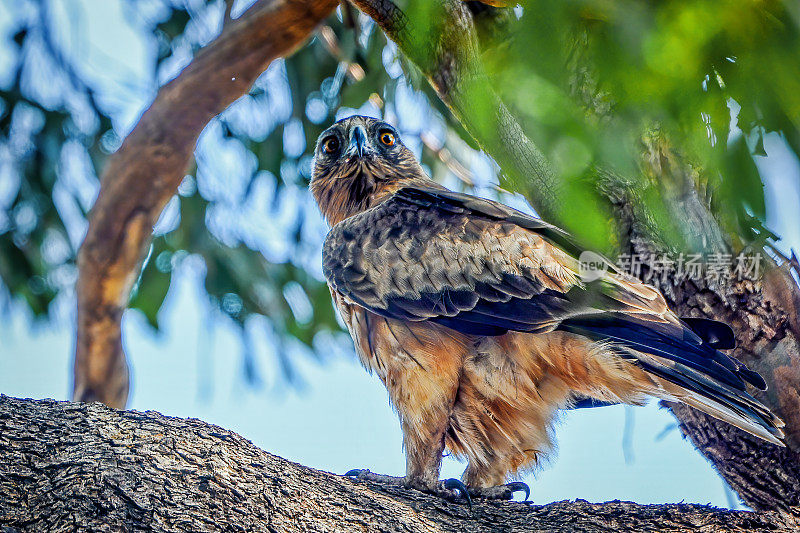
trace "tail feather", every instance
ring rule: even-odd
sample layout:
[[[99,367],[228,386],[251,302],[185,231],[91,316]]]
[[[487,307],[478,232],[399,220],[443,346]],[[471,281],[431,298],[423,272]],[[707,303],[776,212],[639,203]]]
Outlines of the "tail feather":
[[[664,364],[648,354],[639,354],[637,362],[645,370],[659,377],[663,388],[669,395],[666,399],[678,400],[771,442],[782,445],[780,441],[784,436],[782,429],[784,423],[765,406],[746,392],[739,391],[713,381],[691,369],[677,365],[673,368]]]
[[[784,447],[785,445],[782,441],[785,435],[781,428],[784,424],[780,421],[780,427],[773,427],[760,423],[756,423],[750,418],[722,404],[696,393],[682,389],[669,382],[664,382],[663,387],[670,396],[663,399],[678,401],[691,406],[718,419],[726,422],[747,432],[779,446]]]
[[[568,319],[561,323],[558,329],[583,335],[596,340],[610,341],[615,354],[635,364],[658,378],[664,391],[664,398],[683,402],[770,442],[781,445],[783,422],[765,406],[747,392],[746,383],[763,389],[767,386],[760,376],[712,346],[729,346],[732,342],[726,337],[724,328],[710,323],[694,324],[695,328],[679,324],[646,322],[621,314],[607,314],[603,316]],[[699,334],[692,329],[701,330]]]

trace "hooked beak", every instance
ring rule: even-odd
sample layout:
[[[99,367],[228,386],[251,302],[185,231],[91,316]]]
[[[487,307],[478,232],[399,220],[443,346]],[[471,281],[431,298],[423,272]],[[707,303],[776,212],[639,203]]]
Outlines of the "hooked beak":
[[[358,125],[351,130],[347,154],[352,157],[356,156],[363,157],[368,143],[366,132],[363,126]]]

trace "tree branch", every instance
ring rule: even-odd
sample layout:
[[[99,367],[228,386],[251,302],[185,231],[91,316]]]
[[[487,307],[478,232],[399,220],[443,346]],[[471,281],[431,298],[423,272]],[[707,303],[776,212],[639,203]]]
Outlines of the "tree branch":
[[[412,27],[406,14],[392,0],[351,0],[355,5],[374,20],[385,33],[427,78],[438,95],[483,149],[494,157],[510,184],[518,190],[537,190],[536,194],[527,196],[533,206],[542,217],[554,223],[562,223],[560,210],[561,192],[552,167],[543,154],[528,138],[517,121],[492,88],[479,59],[478,42],[471,14],[462,0],[439,0],[435,20],[428,20],[429,28]],[[474,111],[475,94],[493,113],[485,115]],[[492,116],[488,124],[475,119],[484,116]]]
[[[153,412],[115,411],[99,404],[24,400],[0,396],[0,529],[20,532],[89,530],[108,531],[154,530],[159,531],[457,531],[608,532],[675,531],[698,533],[723,531],[752,533],[794,530],[799,524],[790,517],[778,514],[722,510],[707,506],[685,504],[645,505],[616,501],[597,505],[580,500],[538,505],[509,502],[476,502],[472,510],[462,503],[453,503],[412,490],[354,481],[292,463],[261,450],[237,434],[195,419],[170,418]]]
[[[240,17],[226,24],[220,37],[203,49],[178,77],[163,87],[119,150],[109,158],[101,180],[101,190],[91,213],[87,235],[78,255],[79,277],[77,284],[78,306],[78,324],[73,398],[86,401],[97,400],[115,407],[123,407],[127,401],[129,376],[120,336],[120,320],[150,241],[153,225],[180,183],[189,164],[197,137],[208,122],[244,93],[274,59],[292,52],[337,5],[337,0],[260,0]]]
[[[231,20],[231,15],[233,6],[235,0],[224,0],[224,8],[222,21],[223,29]]]

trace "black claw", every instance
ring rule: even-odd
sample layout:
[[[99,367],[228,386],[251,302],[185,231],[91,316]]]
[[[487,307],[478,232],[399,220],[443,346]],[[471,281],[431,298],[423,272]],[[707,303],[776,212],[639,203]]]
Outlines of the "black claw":
[[[456,490],[459,492],[459,496],[464,498],[471,510],[472,506],[472,501],[467,488],[462,481],[454,478],[450,478],[443,481],[444,488],[451,490]]]
[[[350,470],[344,474],[344,477],[350,477],[355,478],[357,479],[361,473],[368,472],[369,472],[369,470],[363,469],[352,469]]]
[[[524,491],[525,497],[523,501],[527,501],[530,495],[530,489],[528,485],[523,482],[512,482],[505,485],[511,491],[512,497],[514,492],[520,491]]]

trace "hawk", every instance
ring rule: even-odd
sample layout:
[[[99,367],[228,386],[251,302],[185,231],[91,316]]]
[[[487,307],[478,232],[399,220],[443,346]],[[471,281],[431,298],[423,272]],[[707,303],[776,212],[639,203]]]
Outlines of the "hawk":
[[[610,268],[582,277],[578,256],[583,252],[562,229],[497,202],[448,190],[430,179],[389,123],[356,115],[335,123],[321,134],[316,146],[310,191],[331,227],[323,246],[323,269],[334,302],[353,339],[360,362],[383,381],[401,422],[406,460],[405,478],[392,478],[361,470],[348,473],[362,479],[390,480],[430,492],[503,498],[528,487],[508,480],[535,467],[552,448],[552,425],[558,411],[584,402],[642,404],[650,397],[682,402],[780,446],[783,422],[746,390],[748,385],[764,391],[766,384],[759,375],[719,350],[734,348],[733,331],[726,325],[712,320],[677,318],[658,290]],[[468,463],[461,480],[438,481],[444,449]]]

